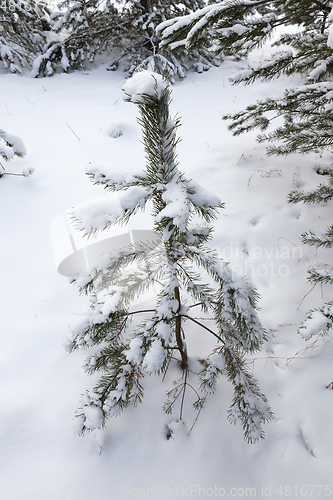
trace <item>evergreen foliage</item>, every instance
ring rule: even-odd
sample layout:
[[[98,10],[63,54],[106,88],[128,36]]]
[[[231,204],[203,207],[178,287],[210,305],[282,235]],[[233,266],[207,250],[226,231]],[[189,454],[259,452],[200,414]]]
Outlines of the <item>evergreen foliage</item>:
[[[143,376],[155,373],[164,377],[171,367],[182,375],[182,382],[170,390],[164,409],[168,414],[179,404],[179,420],[182,420],[186,394],[189,389],[195,394],[194,408],[200,413],[208,395],[214,392],[218,377],[223,373],[234,387],[234,396],[229,413],[230,422],[240,421],[246,438],[250,443],[264,437],[262,424],[272,418],[272,413],[246,362],[245,354],[259,351],[267,338],[257,315],[257,294],[245,280],[232,274],[231,270],[208,245],[212,237],[212,222],[223,205],[218,198],[184,175],[178,168],[176,147],[179,140],[176,134],[180,119],[169,117],[170,87],[158,74],[142,71],[126,82],[124,89],[126,100],[138,105],[146,155],[146,166],[141,175],[119,172],[106,166],[90,166],[87,172],[93,181],[118,194],[124,213],[115,215],[103,204],[92,211],[88,204],[73,211],[78,228],[88,233],[103,229],[115,223],[126,223],[139,210],[146,210],[148,201],[152,209],[156,241],[153,245],[146,242],[126,248],[105,268],[95,269],[88,279],[80,278],[74,281],[81,291],[89,295],[91,304],[89,314],[75,330],[68,346],[69,351],[85,348],[93,350],[85,365],[87,373],[99,372],[101,376],[94,389],[83,396],[82,407],[77,411],[79,433],[105,426],[107,418],[118,414],[129,405],[135,405],[143,399]],[[200,361],[201,369],[196,370],[187,348],[187,341],[194,326],[206,335],[215,338],[216,347]],[[141,310],[134,302],[152,286],[156,292],[156,301],[150,309]],[[214,320],[214,327],[208,326],[193,315],[193,309]],[[136,327],[132,320],[139,317],[139,322]],[[207,282],[202,279],[203,271],[207,277]]]
[[[303,80],[303,84],[286,89],[283,96],[265,98],[250,105],[244,110],[223,117],[231,121],[229,128],[235,136],[255,128],[261,130],[257,141],[270,143],[267,149],[268,154],[287,155],[294,153],[320,152],[324,150],[333,151],[333,80],[333,4],[327,0],[285,0],[226,0],[197,11],[193,16],[168,20],[157,28],[162,38],[162,45],[176,51],[178,47],[197,48],[208,38],[216,41],[216,50],[228,55],[244,57],[255,48],[261,46],[273,36],[275,28],[283,26],[287,29],[271,45],[279,49],[264,60],[241,71],[231,79],[235,83],[249,84],[259,79],[265,81],[285,75],[297,75]],[[318,332],[323,332],[332,327],[332,301],[322,308],[310,311],[300,333],[307,338]],[[333,189],[333,172],[328,172],[328,184],[321,184],[313,192],[293,191],[289,197],[289,202],[326,203],[332,199]],[[318,248],[331,248],[333,226],[329,226],[324,236],[317,236],[312,230],[302,235],[302,242]],[[309,280],[314,283],[333,283],[333,271],[331,267],[322,269],[310,268]],[[282,124],[268,131],[276,118],[283,118]]]
[[[13,73],[20,73],[25,65],[30,65],[35,58],[37,53],[41,53],[46,42],[46,36],[45,32],[50,29],[50,10],[45,2],[37,2],[33,0],[5,0],[0,3],[0,61],[5,69]]]
[[[333,85],[332,81],[333,65],[333,49],[327,44],[331,20],[330,15],[332,7],[331,2],[324,0],[302,0],[298,2],[291,0],[225,0],[198,10],[194,15],[171,19],[158,26],[157,31],[162,38],[161,46],[176,51],[180,48],[190,49],[199,47],[209,39],[215,42],[217,52],[238,57],[246,57],[252,50],[261,46],[271,39],[277,27],[285,26],[286,32],[277,37],[271,45],[279,49],[264,60],[241,71],[232,78],[233,82],[249,84],[258,79],[266,81],[284,75],[300,74],[304,80],[304,84],[287,89],[283,96],[263,99],[249,106],[245,110],[223,117],[232,121],[230,128],[235,135],[257,128],[262,132],[258,141],[274,142],[274,145],[268,147],[268,153],[285,155],[295,152],[306,153],[315,149],[331,148],[333,143],[332,124]],[[269,133],[265,132],[277,117],[283,117],[284,123]]]
[[[176,76],[183,78],[189,65],[194,66],[197,71],[202,71],[208,69],[212,63],[216,64],[215,59],[205,47],[189,52],[183,50],[176,56],[168,50],[159,48],[159,40],[155,32],[155,27],[164,20],[171,17],[188,14],[204,5],[203,0],[188,0],[178,3],[173,0],[143,0],[137,1],[131,0],[122,4],[116,0],[65,0],[58,5],[60,10],[52,14],[53,23],[52,32],[59,34],[59,38],[51,40],[45,48],[43,54],[35,60],[33,71],[34,76],[53,74],[55,69],[58,65],[65,71],[81,68],[88,62],[93,62],[97,54],[108,52],[113,56],[108,70],[116,70],[121,60],[129,77],[138,69],[150,69],[161,74],[166,73],[172,79]]]
[[[22,157],[26,154],[26,150],[22,140],[18,137],[12,134],[8,133],[2,129],[0,129],[0,156],[6,161],[12,160],[15,156]]]
[[[299,332],[307,341],[315,335],[324,336],[333,326],[333,301],[329,301],[321,307],[312,309],[307,313],[306,318],[299,330]],[[293,191],[289,194],[289,202],[294,203],[303,202],[309,204],[317,203],[326,204],[332,200],[333,196],[333,170],[325,172],[328,177],[328,183],[319,185],[317,189],[307,192],[301,190]],[[311,230],[302,234],[302,242],[318,249],[323,248],[329,249],[333,248],[333,225],[329,225],[324,235],[317,235]],[[309,281],[315,284],[329,284],[333,285],[333,266],[321,264],[310,268],[308,277]]]
[[[21,139],[17,136],[8,133],[2,129],[0,129],[0,158],[6,161],[10,161],[16,157],[24,157],[26,153],[26,149]],[[17,175],[27,177],[33,173],[34,169],[30,167],[26,168],[20,173],[7,172],[2,163],[0,161],[0,178],[6,175]]]

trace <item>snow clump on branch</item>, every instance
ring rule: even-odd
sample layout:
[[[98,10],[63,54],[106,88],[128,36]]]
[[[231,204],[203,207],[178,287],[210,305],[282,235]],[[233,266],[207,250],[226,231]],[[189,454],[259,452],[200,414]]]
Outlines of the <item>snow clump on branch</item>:
[[[136,103],[143,103],[143,96],[146,95],[154,96],[156,91],[159,98],[160,98],[164,90],[167,88],[168,84],[161,75],[153,72],[146,70],[137,73],[131,78],[127,80],[123,88],[124,93],[129,97],[131,102]]]

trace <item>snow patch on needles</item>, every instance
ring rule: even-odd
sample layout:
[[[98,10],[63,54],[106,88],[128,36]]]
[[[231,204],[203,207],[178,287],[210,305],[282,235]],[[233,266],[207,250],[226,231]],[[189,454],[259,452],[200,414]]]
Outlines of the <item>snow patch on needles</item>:
[[[145,70],[137,73],[126,82],[123,88],[124,93],[128,96],[130,101],[134,103],[143,103],[143,95],[148,95],[153,96],[157,94],[158,98],[160,98],[164,90],[168,87],[168,83],[164,80],[162,76],[156,73],[151,72],[147,70]]]
[[[198,183],[192,180],[191,181],[191,188],[193,185],[193,193],[189,195],[192,202],[196,205],[207,207],[214,207],[219,206],[222,204],[221,200],[218,196],[206,189]]]
[[[76,225],[78,229],[83,230],[88,233],[94,229],[103,230],[110,221],[113,223],[124,214],[120,205],[119,200],[107,195],[106,196],[84,202],[76,206],[73,210],[73,215],[77,220]]]
[[[144,358],[143,363],[143,367],[146,369],[147,373],[151,373],[158,372],[162,367],[166,357],[166,351],[162,344],[160,339],[155,339],[150,348]]]
[[[0,129],[0,156],[3,156],[7,160],[11,159],[16,155],[22,157],[26,155],[26,149],[21,138],[15,135],[9,133],[2,129]]]
[[[187,191],[185,186],[181,183],[176,181],[179,180],[174,178],[166,186],[165,190],[162,195],[163,200],[167,203],[166,207],[156,216],[156,221],[159,222],[165,217],[173,219],[173,224],[177,227],[182,231],[185,231],[190,211],[190,207],[187,198]]]
[[[131,363],[132,362],[138,364],[141,362],[142,358],[142,353],[143,351],[142,346],[143,342],[141,338],[137,337],[135,337],[130,341],[130,345],[129,350],[125,351],[125,356],[127,360]]]
[[[101,408],[97,406],[93,405],[89,405],[84,408],[85,422],[85,426],[89,429],[95,429],[101,427],[101,426],[103,422],[103,414]]]
[[[320,310],[314,310],[304,322],[304,324],[300,327],[299,332],[304,339],[308,340],[312,337],[328,329],[328,319],[324,316]]]
[[[123,210],[125,212],[129,210],[133,210],[137,206],[144,208],[146,200],[147,194],[150,192],[146,188],[139,186],[132,186],[127,190],[119,194],[119,199],[120,203]]]
[[[98,302],[103,303],[101,311],[103,315],[108,315],[112,312],[116,311],[122,299],[123,294],[125,293],[125,289],[122,287],[114,285],[110,291],[110,289],[106,290],[102,290],[97,296]]]
[[[112,162],[103,161],[99,162],[96,162],[86,168],[86,173],[93,178],[93,181],[97,183],[102,182],[108,184],[108,181],[112,181],[112,185],[115,185],[115,189],[118,190],[134,181],[134,173],[128,168],[114,163]]]

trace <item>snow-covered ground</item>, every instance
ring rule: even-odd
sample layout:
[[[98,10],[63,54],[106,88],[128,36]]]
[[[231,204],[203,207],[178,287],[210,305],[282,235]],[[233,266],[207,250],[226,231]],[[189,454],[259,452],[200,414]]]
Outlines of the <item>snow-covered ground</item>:
[[[57,272],[52,252],[50,226],[54,218],[77,204],[104,194],[104,189],[92,184],[85,174],[85,168],[94,161],[109,160],[123,166],[145,167],[140,126],[136,123],[137,107],[123,101],[124,74],[106,72],[103,65],[90,71],[57,75],[49,79],[34,79],[27,76],[0,74],[1,128],[21,137],[28,151],[27,156],[5,165],[7,170],[18,172],[25,168],[35,168],[31,178],[4,176],[0,179],[1,229],[0,432],[0,476],[1,498],[8,500],[106,500],[139,497],[158,498],[195,497],[321,498],[333,496],[333,391],[325,388],[333,381],[332,363],[333,347],[328,337],[313,349],[305,351],[307,344],[296,332],[308,309],[332,298],[330,288],[312,288],[305,276],[309,265],[318,261],[330,262],[330,252],[317,252],[300,244],[299,235],[310,228],[321,234],[330,222],[330,206],[288,205],[286,196],[294,188],[312,189],[323,181],[314,167],[328,165],[330,159],[314,154],[308,157],[268,158],[253,133],[233,138],[221,116],[263,97],[282,93],[287,81],[232,87],[227,79],[245,64],[227,61],[201,75],[190,73],[185,80],[174,84],[172,110],[181,116],[179,153],[180,169],[220,197],[227,204],[217,221],[214,245],[235,270],[248,277],[260,293],[260,319],[271,337],[265,348],[252,362],[254,372],[275,413],[275,420],[265,426],[266,440],[251,446],[243,440],[241,427],[228,424],[227,413],[232,396],[230,384],[221,378],[215,395],[211,397],[190,434],[186,435],[193,422],[192,413],[172,439],[166,440],[165,426],[171,418],[161,410],[166,395],[158,377],[147,378],[144,402],[139,407],[127,409],[120,417],[110,421],[106,431],[78,438],[73,432],[73,418],[81,393],[93,386],[93,379],[82,372],[84,353],[68,354],[63,347],[69,335],[68,325],[87,308],[88,301]],[[199,353],[207,339],[195,336],[195,348]]]

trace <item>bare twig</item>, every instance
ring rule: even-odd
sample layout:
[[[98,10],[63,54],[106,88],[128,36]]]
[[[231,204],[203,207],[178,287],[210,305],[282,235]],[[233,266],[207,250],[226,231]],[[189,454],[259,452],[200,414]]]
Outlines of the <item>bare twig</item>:
[[[208,331],[220,341],[224,344],[224,341],[212,330],[201,323],[195,319],[187,315],[180,315],[192,321],[203,328],[204,329]]]
[[[204,402],[199,409],[196,417],[187,435],[188,437],[194,427],[204,406]],[[204,400],[206,399],[205,397]]]
[[[18,173],[8,172],[5,171],[5,172],[0,171],[0,178],[5,175],[21,176],[25,176],[24,177],[26,176],[22,173]]]
[[[277,241],[279,244],[279,240],[283,240],[282,239],[288,242],[293,246],[296,248],[300,248],[299,246],[298,246],[287,238],[283,237],[279,237]],[[303,254],[302,248],[301,251],[301,255],[302,255],[297,262],[297,266],[300,261],[301,261],[304,256],[309,263],[311,262],[307,256],[308,255]]]
[[[124,315],[128,316],[142,313],[151,313],[155,312],[155,310],[151,310],[147,309],[148,310],[141,310],[129,312],[125,312]]]
[[[76,137],[79,141],[81,140],[77,135],[67,123],[66,124],[66,125]]]
[[[183,392],[182,395],[180,407],[180,414],[179,419],[181,422],[183,414],[183,409],[185,397],[187,381],[188,370],[186,367],[185,374],[185,378],[183,387],[182,392]]]
[[[297,311],[307,296],[308,295],[312,292],[312,290],[316,287],[317,283],[315,283],[311,288],[303,297],[297,308]]]

